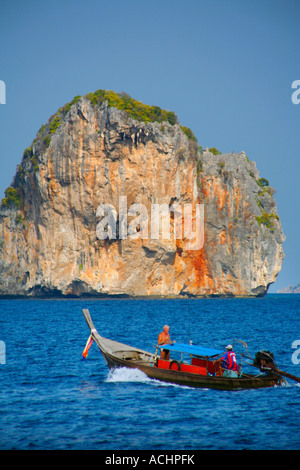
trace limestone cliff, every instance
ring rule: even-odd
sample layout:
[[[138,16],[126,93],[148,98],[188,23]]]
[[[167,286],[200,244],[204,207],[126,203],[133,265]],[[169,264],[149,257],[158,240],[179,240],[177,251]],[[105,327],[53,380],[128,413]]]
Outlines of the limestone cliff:
[[[250,162],[244,153],[218,154],[199,148],[191,130],[180,126],[174,114],[165,112],[156,107],[147,107],[147,114],[143,115],[143,106],[126,95],[108,94],[100,92],[76,98],[57,112],[38,133],[30,148],[26,149],[12,184],[7,190],[0,209],[0,295],[40,296],[45,295],[75,295],[180,296],[184,295],[201,296],[219,295],[232,296],[254,296],[266,294],[269,284],[274,283],[281,268],[283,256],[282,244],[284,239],[273,196],[273,191],[266,180],[260,178],[254,162]],[[154,204],[181,207],[190,203],[194,207],[202,203],[204,210],[204,245],[199,249],[190,249],[184,230],[182,237],[173,235],[175,220],[173,211],[170,217],[170,238],[154,237],[151,231],[151,210]],[[100,239],[97,229],[103,220],[98,208],[108,203],[116,209],[116,232],[113,238]],[[133,204],[139,204],[147,209],[149,217],[143,220],[139,211],[132,212]],[[126,201],[126,218],[119,219],[120,201]],[[121,231],[128,228],[127,237],[121,237]],[[195,226],[195,211],[191,215]],[[130,237],[130,222],[134,234]]]

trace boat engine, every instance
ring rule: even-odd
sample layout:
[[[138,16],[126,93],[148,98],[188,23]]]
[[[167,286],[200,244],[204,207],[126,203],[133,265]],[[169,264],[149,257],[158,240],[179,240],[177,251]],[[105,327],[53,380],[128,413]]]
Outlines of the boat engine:
[[[264,351],[259,351],[255,354],[255,358],[253,362],[253,366],[254,365],[264,372],[269,371],[271,371],[277,367],[275,362],[274,361],[274,355],[270,351],[266,351],[262,350]]]

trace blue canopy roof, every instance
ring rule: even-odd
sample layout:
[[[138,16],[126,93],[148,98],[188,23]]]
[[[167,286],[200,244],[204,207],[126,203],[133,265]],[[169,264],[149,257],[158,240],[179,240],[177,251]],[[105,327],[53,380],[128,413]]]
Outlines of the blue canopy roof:
[[[223,353],[224,351],[211,348],[208,348],[199,346],[180,343],[175,343],[173,344],[159,345],[160,349],[170,350],[170,351],[186,353],[191,354],[197,356],[201,356],[210,357],[218,355]]]

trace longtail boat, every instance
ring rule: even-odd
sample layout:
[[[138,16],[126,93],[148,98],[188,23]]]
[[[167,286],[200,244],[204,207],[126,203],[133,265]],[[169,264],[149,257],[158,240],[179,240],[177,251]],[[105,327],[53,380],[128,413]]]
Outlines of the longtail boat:
[[[187,344],[177,343],[161,346],[164,350],[168,349],[172,353],[181,353],[181,360],[170,359],[165,361],[159,357],[158,350],[161,347],[157,345],[155,353],[151,353],[101,336],[95,328],[88,309],[82,309],[83,314],[90,329],[90,335],[83,353],[85,358],[94,339],[98,346],[109,368],[111,369],[124,367],[138,369],[144,373],[150,378],[184,386],[224,390],[254,389],[272,387],[282,384],[284,380],[282,376],[290,377],[300,383],[300,379],[278,370],[271,353],[267,352],[258,352],[252,365],[259,368],[257,375],[240,372],[237,377],[225,377],[219,363],[214,363],[218,356],[223,354],[223,351],[216,349]],[[182,361],[182,354],[187,354],[190,359],[189,363]]]

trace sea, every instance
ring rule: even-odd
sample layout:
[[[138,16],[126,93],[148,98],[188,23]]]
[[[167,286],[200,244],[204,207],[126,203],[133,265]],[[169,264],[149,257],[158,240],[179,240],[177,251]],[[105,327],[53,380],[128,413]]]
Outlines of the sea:
[[[254,373],[260,372],[249,364],[257,351],[264,350],[272,352],[279,369],[300,377],[300,295],[269,294],[263,298],[245,299],[109,299],[20,300],[2,299],[0,303],[0,450],[78,450],[125,451],[130,452],[146,450],[161,452],[215,450],[300,450],[300,384],[288,378],[283,386],[266,389],[229,391],[192,388],[170,384],[147,378],[142,372],[122,368],[110,372],[96,344],[92,344],[86,359],[81,356],[90,333],[82,313],[83,308],[89,309],[96,328],[101,335],[154,353],[158,335],[166,323],[170,326],[171,339],[224,350],[228,343],[232,343],[236,352],[243,352],[243,371]]]

